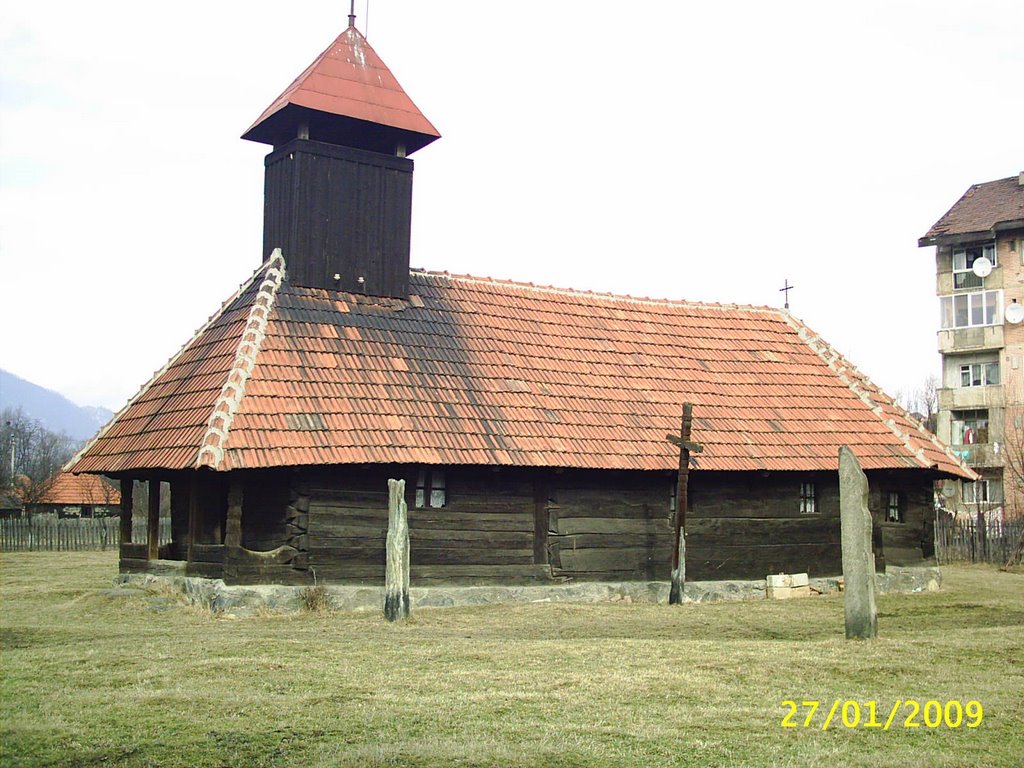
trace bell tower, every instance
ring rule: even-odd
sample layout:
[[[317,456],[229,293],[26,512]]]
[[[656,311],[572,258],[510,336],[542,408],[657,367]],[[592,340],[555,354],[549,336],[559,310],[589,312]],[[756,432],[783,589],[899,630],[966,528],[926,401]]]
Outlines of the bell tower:
[[[413,162],[408,156],[440,137],[438,132],[409,98],[392,74],[355,26],[355,16],[350,14],[348,28],[271,104],[241,138],[272,145],[274,149],[265,159],[264,259],[278,246],[284,252],[290,284],[405,299],[408,288]]]

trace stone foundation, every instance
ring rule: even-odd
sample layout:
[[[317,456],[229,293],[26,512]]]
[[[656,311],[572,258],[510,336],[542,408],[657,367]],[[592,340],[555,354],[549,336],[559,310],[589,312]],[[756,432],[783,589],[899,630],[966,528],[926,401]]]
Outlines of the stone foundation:
[[[457,586],[411,587],[410,595],[412,609],[499,604],[516,602],[531,603],[549,602],[588,603],[611,602],[668,603],[669,581],[659,582],[582,582],[535,586]],[[300,610],[305,606],[304,594],[308,587],[270,585],[228,586],[222,580],[183,576],[173,567],[160,572],[119,574],[114,583],[120,588],[110,593],[137,594],[137,590],[155,586],[180,591],[189,602],[216,612],[246,615],[259,611],[284,612]],[[766,599],[766,580],[732,581],[686,582],[683,603]],[[941,582],[939,567],[889,568],[886,573],[876,575],[878,593],[937,591]],[[346,611],[383,611],[385,588],[343,585],[324,585],[330,608]],[[809,579],[812,593],[829,594],[840,590],[841,577]]]

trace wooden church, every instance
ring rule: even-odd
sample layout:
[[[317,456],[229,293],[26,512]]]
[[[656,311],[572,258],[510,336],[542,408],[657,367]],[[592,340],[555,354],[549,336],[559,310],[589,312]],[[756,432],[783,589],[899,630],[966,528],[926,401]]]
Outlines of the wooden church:
[[[771,572],[841,573],[837,449],[849,444],[869,475],[879,566],[928,563],[934,480],[974,477],[970,470],[832,348],[785,309],[634,298],[409,269],[413,153],[439,137],[350,19],[349,27],[275,100],[243,136],[273,146],[265,161],[264,263],[72,462],[73,471],[118,477],[122,488],[121,571],[168,570],[235,583],[383,583],[388,478],[406,479],[413,584],[669,579],[679,451],[665,436],[678,431],[682,403],[693,402],[693,438],[705,448],[691,463],[686,534],[688,579],[762,578]],[[149,480],[148,540],[132,539],[132,481]],[[160,480],[169,484],[173,542],[161,547],[155,535],[161,500]]]

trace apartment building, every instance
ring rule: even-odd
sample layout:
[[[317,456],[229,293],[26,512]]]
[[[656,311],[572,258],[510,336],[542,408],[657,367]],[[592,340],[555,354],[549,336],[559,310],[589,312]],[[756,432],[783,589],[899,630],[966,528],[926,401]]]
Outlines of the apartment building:
[[[944,489],[948,504],[962,512],[984,511],[995,517],[1024,517],[1024,303],[1024,171],[1017,176],[973,185],[919,240],[920,247],[935,246],[937,291],[940,301],[939,351],[942,357],[942,373],[938,399],[937,434],[983,477],[978,482],[964,482]]]

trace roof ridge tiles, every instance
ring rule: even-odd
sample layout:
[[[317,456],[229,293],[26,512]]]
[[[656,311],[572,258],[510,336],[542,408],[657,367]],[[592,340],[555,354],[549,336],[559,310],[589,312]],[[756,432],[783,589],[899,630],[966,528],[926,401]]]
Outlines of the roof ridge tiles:
[[[891,407],[921,433],[919,439],[926,440],[966,471],[973,472],[949,447],[944,445],[894,399],[889,396],[837,350],[826,342],[803,322],[788,312],[787,318],[802,340],[836,373],[838,378],[860,399],[869,406],[871,410],[914,456],[921,466],[929,469],[932,465],[925,456],[923,447],[914,445],[908,432],[903,431],[893,419],[885,419],[883,405]],[[869,391],[886,398],[887,402],[879,402],[872,398]],[[845,374],[849,371],[852,377]]]
[[[234,361],[228,372],[220,393],[213,406],[195,463],[196,468],[206,466],[216,470],[225,469],[224,462],[226,445],[231,425],[245,392],[245,387],[255,365],[265,333],[267,323],[284,276],[285,264],[281,248],[276,248],[263,267],[264,278],[250,308],[245,327],[240,337]]]
[[[789,313],[785,310],[764,305],[694,301],[681,299],[638,297],[632,295],[538,284],[501,278],[454,273],[445,271],[414,268],[409,271],[413,274],[428,278],[441,277],[464,283],[503,286],[527,289],[535,292],[577,297],[582,296],[590,296],[603,299],[622,300],[641,305],[692,307],[698,309],[713,309],[725,311],[736,310],[751,311],[782,316]]]
[[[225,312],[265,271],[273,258],[273,256],[253,272],[251,276],[240,284],[238,288],[205,323],[192,334],[189,338],[153,375],[108,421],[60,470],[64,472],[74,472],[74,466],[108,431],[132,405],[143,397],[154,383],[177,362],[182,355],[198,341]]]

